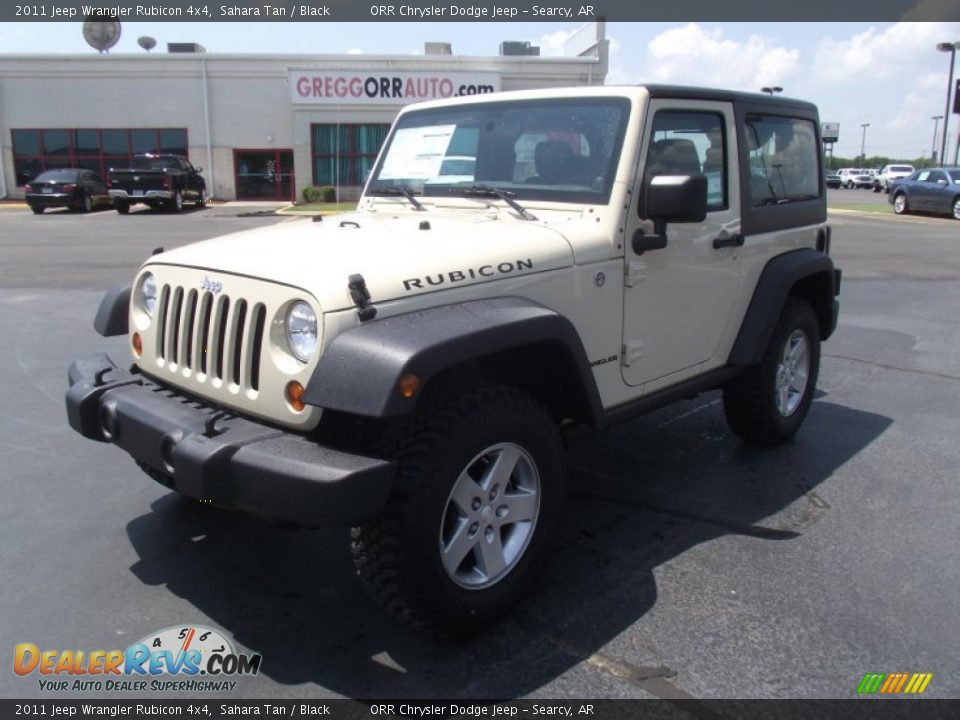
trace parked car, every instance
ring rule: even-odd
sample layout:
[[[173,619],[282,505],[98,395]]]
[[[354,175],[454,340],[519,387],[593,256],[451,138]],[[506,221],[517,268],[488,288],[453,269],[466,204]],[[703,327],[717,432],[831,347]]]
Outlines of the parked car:
[[[923,211],[949,214],[960,221],[960,168],[943,168],[917,171],[909,177],[896,180],[891,185],[889,200],[896,214],[904,214],[915,211]]]
[[[882,168],[879,174],[875,176],[873,186],[874,192],[879,192],[882,190],[889,193],[892,182],[898,179],[908,177],[915,172],[915,168],[911,165],[901,164],[895,165],[887,165]]]
[[[825,174],[825,184],[827,188],[836,189],[841,188],[841,178],[839,174],[835,172],[830,171]]]
[[[129,169],[111,169],[109,173],[109,193],[113,197],[116,209],[121,214],[128,214],[131,204],[144,203],[152,208],[164,207],[174,212],[179,212],[185,202],[192,202],[197,207],[203,207],[206,201],[205,182],[200,174],[202,168],[195,168],[186,157],[175,155],[146,154],[134,156]]]
[[[92,171],[80,168],[61,168],[44,171],[25,186],[25,200],[32,211],[36,214],[42,214],[46,208],[67,207],[74,211],[88,212],[98,205],[111,205],[112,201],[102,177]]]

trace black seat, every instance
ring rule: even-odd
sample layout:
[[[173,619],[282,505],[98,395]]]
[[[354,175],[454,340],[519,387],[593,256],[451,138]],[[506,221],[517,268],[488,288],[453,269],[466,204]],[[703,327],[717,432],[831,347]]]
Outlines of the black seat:
[[[537,175],[527,179],[527,183],[561,184],[569,180],[571,174],[574,170],[574,154],[569,144],[565,141],[553,140],[543,140],[536,145],[534,153],[534,162]]]

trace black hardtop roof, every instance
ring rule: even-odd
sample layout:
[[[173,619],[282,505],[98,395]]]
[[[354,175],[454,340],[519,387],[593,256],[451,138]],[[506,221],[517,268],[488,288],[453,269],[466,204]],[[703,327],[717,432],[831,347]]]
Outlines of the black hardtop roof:
[[[772,111],[793,109],[817,114],[817,107],[812,103],[797,99],[758,93],[751,93],[701,87],[658,84],[641,84],[653,98],[669,98],[732,102],[754,106],[761,106]]]

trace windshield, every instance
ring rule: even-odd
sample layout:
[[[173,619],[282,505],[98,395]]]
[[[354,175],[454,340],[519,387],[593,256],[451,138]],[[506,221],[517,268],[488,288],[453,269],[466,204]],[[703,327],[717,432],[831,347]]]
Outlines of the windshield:
[[[910,166],[893,166],[890,168],[890,172],[899,172],[912,173],[914,170],[914,168]]]
[[[399,118],[365,191],[369,193],[400,187],[428,196],[449,195],[480,185],[508,192],[516,199],[605,204],[609,199],[630,106],[624,98],[581,98],[490,103],[416,111]]]
[[[141,170],[163,170],[167,168],[179,168],[179,164],[175,158],[168,156],[151,157],[143,156],[135,156],[132,161],[131,168]]]

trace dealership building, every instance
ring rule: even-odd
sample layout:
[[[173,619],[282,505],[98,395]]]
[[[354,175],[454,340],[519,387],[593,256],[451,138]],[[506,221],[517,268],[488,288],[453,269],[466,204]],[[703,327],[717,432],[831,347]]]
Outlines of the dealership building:
[[[607,43],[602,22],[585,24],[566,43],[563,56],[543,57],[529,43],[503,42],[498,55],[486,57],[456,55],[447,43],[426,43],[423,55],[269,55],[208,53],[195,43],[170,44],[166,53],[61,55],[0,55],[0,198],[23,198],[23,185],[46,168],[85,167],[105,176],[110,167],[126,167],[132,155],[147,152],[183,153],[203,172],[210,196],[231,200],[288,200],[300,197],[305,186],[336,186],[342,199],[356,197],[396,114],[404,105],[421,100],[510,90],[603,84],[607,69]]]

